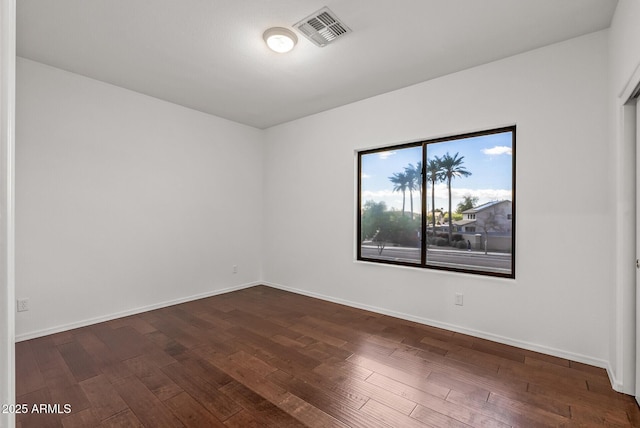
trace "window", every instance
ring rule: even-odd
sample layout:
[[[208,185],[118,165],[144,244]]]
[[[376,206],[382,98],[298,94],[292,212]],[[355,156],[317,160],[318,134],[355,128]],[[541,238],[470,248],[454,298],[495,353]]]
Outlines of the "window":
[[[515,144],[516,128],[515,126],[358,152],[358,185],[357,256],[358,260],[515,278]]]

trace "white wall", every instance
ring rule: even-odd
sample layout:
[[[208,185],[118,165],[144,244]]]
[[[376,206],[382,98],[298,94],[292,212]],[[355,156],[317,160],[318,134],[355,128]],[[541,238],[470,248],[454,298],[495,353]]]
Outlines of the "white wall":
[[[16,314],[16,335],[22,339],[86,323],[253,283],[261,277],[262,160],[261,131],[175,105],[34,62],[18,58],[17,81],[16,298],[29,298],[31,311]],[[232,265],[238,265],[238,274],[232,274]]]
[[[636,255],[634,234],[636,217],[635,182],[636,178],[635,145],[635,107],[622,107],[627,100],[619,97],[640,65],[640,3],[636,0],[619,0],[610,30],[609,50],[610,54],[610,93],[609,97],[611,125],[610,132],[610,143],[614,156],[610,165],[616,192],[614,205],[616,209],[615,219],[617,244],[615,249],[616,273],[613,290],[614,298],[611,310],[611,331],[610,336],[611,360],[614,388],[627,393],[634,393],[635,387],[636,331],[635,327],[636,309],[635,261]]]
[[[638,25],[638,19],[640,15],[640,3],[636,0],[618,0],[618,5],[610,28],[611,36],[610,50],[611,54],[611,75],[615,91],[617,96],[629,79],[633,73],[640,64],[640,49],[638,49],[640,42],[640,25]]]
[[[622,379],[621,336],[623,321],[616,313],[622,300],[617,269],[620,243],[604,230],[602,239],[582,233],[621,215],[616,192],[621,149],[611,142],[613,90],[633,70],[640,38],[630,16],[640,17],[637,1],[621,0],[609,41],[607,30],[382,95],[263,131],[253,129],[23,59],[18,59],[17,164],[17,297],[30,299],[31,311],[17,314],[16,333],[22,339],[164,304],[252,284],[262,278],[270,284],[606,367],[611,362],[612,379]],[[495,127],[517,123],[517,280],[509,280],[354,262],[355,216],[355,150]],[[465,293],[464,307],[453,305],[454,292]],[[232,274],[231,265],[239,264],[239,274]],[[573,217],[577,206],[586,215]],[[608,70],[609,47],[612,67]]]
[[[614,240],[604,225],[611,224],[613,183],[606,178],[611,157],[608,145],[607,31],[603,31],[495,62],[267,129],[264,249],[264,279],[270,284],[466,332],[606,367],[609,359]],[[355,219],[355,150],[492,128],[517,123],[517,280],[513,280],[354,262]],[[454,306],[455,292],[464,292],[464,306]],[[576,219],[575,210],[585,213]]]

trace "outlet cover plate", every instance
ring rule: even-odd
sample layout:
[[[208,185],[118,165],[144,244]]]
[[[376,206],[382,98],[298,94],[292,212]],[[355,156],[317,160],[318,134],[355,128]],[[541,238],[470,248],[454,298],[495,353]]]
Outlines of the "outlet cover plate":
[[[463,306],[463,294],[461,293],[456,293],[455,296],[455,305]]]

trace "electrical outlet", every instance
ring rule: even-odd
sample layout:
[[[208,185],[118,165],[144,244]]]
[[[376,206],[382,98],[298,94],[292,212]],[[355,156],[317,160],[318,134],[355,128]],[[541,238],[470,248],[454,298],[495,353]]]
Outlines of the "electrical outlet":
[[[29,300],[27,299],[18,299],[17,302],[17,311],[19,312],[28,311],[29,309]]]
[[[238,265],[233,265],[232,270],[233,274],[237,274],[238,272]]]
[[[455,305],[463,306],[463,294],[461,293],[456,293],[455,296]]]

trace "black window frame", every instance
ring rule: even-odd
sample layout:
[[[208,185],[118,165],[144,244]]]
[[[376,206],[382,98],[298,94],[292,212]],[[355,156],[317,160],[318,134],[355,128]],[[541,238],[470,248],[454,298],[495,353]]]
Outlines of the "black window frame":
[[[407,266],[422,269],[438,270],[512,279],[516,278],[516,145],[517,125],[511,125],[497,128],[418,141],[381,147],[372,149],[357,151],[357,207],[356,212],[357,219],[356,235],[357,249],[356,260],[361,261],[392,265]],[[446,266],[427,264],[427,240],[425,239],[427,228],[427,183],[425,169],[427,162],[427,145],[445,142],[502,133],[511,132],[512,154],[511,172],[512,206],[510,218],[511,222],[511,260],[509,273],[471,269],[466,269],[462,267]],[[398,150],[422,146],[422,177],[421,188],[423,197],[421,199],[421,222],[420,263],[414,263],[368,257],[362,257],[362,209],[363,205],[362,194],[362,156],[393,150]]]

